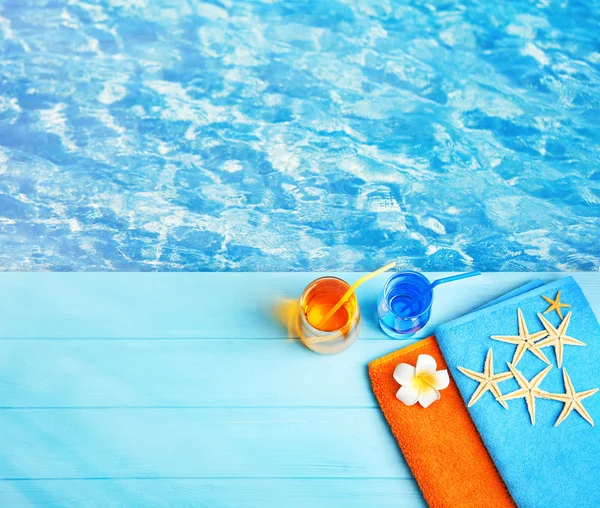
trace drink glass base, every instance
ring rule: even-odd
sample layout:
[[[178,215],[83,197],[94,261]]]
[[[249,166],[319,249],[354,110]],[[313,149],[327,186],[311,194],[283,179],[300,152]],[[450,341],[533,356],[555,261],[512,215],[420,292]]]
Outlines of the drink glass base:
[[[406,333],[399,333],[386,325],[381,319],[378,319],[380,327],[385,334],[394,339],[402,340],[403,339],[410,339],[417,331],[413,331]]]

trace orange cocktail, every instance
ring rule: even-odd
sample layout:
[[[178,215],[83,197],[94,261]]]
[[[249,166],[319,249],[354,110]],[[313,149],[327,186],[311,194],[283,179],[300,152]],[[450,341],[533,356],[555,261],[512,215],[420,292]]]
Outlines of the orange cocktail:
[[[300,337],[304,344],[314,351],[326,354],[341,352],[349,347],[357,339],[360,317],[360,310],[356,297],[353,293],[327,321],[322,321],[344,295],[350,287],[345,281],[335,277],[322,277],[309,284],[304,291],[300,300],[300,317],[299,327]]]

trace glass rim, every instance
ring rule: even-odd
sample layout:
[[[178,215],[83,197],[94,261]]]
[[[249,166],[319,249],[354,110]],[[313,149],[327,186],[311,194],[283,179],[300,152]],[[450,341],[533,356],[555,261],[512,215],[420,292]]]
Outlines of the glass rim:
[[[389,304],[388,298],[389,286],[392,281],[397,277],[401,275],[407,274],[414,275],[423,280],[429,285],[432,284],[426,276],[419,272],[411,270],[404,270],[397,272],[390,277],[386,283],[383,289],[383,293],[385,300],[387,306],[389,310],[396,318],[406,320],[412,320],[420,317],[427,313],[431,309],[433,302],[433,292],[430,288],[429,292],[431,296],[428,306],[424,310],[418,314],[412,315],[408,317],[400,316],[394,312],[392,308]]]

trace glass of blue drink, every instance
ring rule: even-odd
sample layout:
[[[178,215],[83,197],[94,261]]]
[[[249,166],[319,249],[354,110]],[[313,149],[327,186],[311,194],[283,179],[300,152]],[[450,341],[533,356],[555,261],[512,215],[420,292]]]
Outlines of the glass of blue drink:
[[[430,317],[433,298],[433,293],[430,281],[422,274],[412,271],[403,271],[395,274],[388,280],[378,300],[377,311],[380,325],[382,329],[388,336],[398,339],[407,338],[425,326]]]

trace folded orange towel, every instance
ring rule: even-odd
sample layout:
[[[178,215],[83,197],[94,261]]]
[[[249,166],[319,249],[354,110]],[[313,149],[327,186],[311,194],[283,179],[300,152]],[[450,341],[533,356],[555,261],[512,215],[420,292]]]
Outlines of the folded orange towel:
[[[426,409],[417,404],[413,406],[406,406],[395,397],[399,386],[393,378],[393,371],[400,362],[415,365],[419,354],[428,354],[436,360],[438,370],[448,369],[434,335],[370,363],[369,372],[374,392],[395,437],[420,487],[427,502],[431,508],[468,506],[498,508],[515,506],[513,501],[482,441],[452,378],[448,387],[441,392],[441,398]]]

